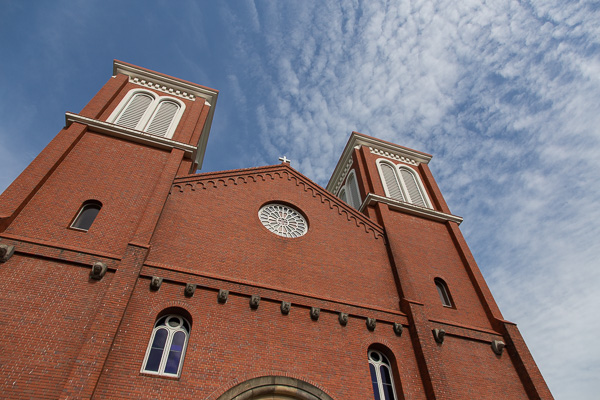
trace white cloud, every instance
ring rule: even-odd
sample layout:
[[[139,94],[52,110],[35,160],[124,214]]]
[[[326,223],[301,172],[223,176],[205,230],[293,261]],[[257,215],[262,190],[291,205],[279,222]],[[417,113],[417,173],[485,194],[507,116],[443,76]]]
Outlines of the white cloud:
[[[262,17],[263,36],[240,38],[249,53],[257,42],[267,46],[267,56],[253,58],[252,67],[263,75],[254,83],[269,93],[259,105],[257,116],[261,126],[260,139],[268,160],[285,153],[294,160],[297,169],[324,185],[352,129],[435,154],[431,166],[452,209],[467,218],[462,228],[506,317],[517,322],[556,397],[594,398],[600,387],[592,376],[600,374],[600,352],[590,346],[599,319],[594,317],[600,298],[596,291],[600,278],[596,271],[600,215],[596,206],[600,185],[599,114],[596,110],[600,95],[598,49],[600,34],[597,8],[581,3],[504,1],[490,2],[421,1],[392,4],[377,3],[310,6],[269,5]]]

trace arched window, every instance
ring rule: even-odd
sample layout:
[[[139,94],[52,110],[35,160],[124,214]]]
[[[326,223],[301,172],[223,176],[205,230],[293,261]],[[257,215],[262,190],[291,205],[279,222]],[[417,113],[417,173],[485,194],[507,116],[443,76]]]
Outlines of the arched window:
[[[434,281],[439,295],[442,303],[445,307],[453,307],[453,303],[447,286],[445,282],[440,278],[435,278]]]
[[[423,194],[418,184],[416,175],[411,169],[404,167],[399,167],[401,179],[406,189],[408,201],[414,204],[425,207],[426,205]]]
[[[368,359],[374,395],[375,400],[397,400],[393,379],[392,368],[388,358],[381,352],[374,350],[368,350]]]
[[[140,92],[142,93],[137,93],[132,96],[119,114],[114,123],[132,129],[139,129],[138,126],[149,107],[154,101],[156,97],[152,93]]]
[[[361,201],[360,194],[357,183],[355,171],[351,170],[348,175],[346,182],[340,189],[338,193],[338,197],[347,203],[354,208],[358,210],[361,205]]]
[[[342,188],[342,189],[339,193],[339,197],[342,201],[347,202],[347,197],[346,192],[344,188]]]
[[[180,119],[185,107],[184,103],[172,97],[159,97],[154,93],[150,91],[142,89],[133,89],[128,93],[108,119],[107,121],[128,128],[146,132],[153,135],[171,138]]]
[[[388,196],[401,201],[405,201],[398,178],[396,171],[394,167],[388,163],[384,163],[380,163],[380,168],[382,172],[382,180]]]
[[[146,130],[148,133],[160,136],[165,136],[174,121],[174,118],[180,108],[178,104],[172,101],[165,100],[165,101],[160,101],[150,121]]]
[[[418,176],[416,172],[411,168],[403,166],[399,166],[385,160],[378,160],[378,164],[380,175],[386,195],[390,198],[424,207],[431,208],[431,206]]]
[[[170,314],[159,318],[155,324],[147,349],[142,368],[142,372],[153,374],[169,376],[179,376],[181,371],[190,331],[190,326],[187,320],[179,315]]]
[[[96,200],[89,200],[84,202],[79,211],[76,217],[72,223],[70,227],[79,230],[88,231],[97,216],[99,212],[102,207],[102,203]]]

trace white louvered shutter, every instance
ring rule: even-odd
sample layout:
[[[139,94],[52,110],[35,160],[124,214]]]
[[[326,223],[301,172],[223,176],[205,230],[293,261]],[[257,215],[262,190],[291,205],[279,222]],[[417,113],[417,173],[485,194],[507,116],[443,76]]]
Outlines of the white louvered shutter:
[[[139,93],[133,96],[115,122],[115,124],[123,126],[128,128],[135,129],[146,111],[154,99],[150,95]]]
[[[357,209],[360,207],[361,203],[360,196],[357,185],[355,176],[356,175],[352,174],[348,177],[347,183],[347,187],[349,192],[350,198],[350,203],[353,207]]]
[[[342,201],[347,202],[347,198],[345,189],[342,189],[340,192],[339,196],[341,200],[344,200]]]
[[[390,197],[397,200],[405,201],[404,197],[399,184],[395,170],[392,166],[386,163],[381,163],[380,165],[383,176],[383,182],[388,192]]]
[[[145,131],[148,133],[159,136],[165,136],[169,130],[174,117],[179,109],[179,105],[175,103],[168,101],[162,101],[159,105],[150,122],[148,127]]]
[[[415,178],[414,174],[410,172],[405,168],[401,168],[400,170],[403,181],[407,189],[409,198],[411,203],[421,206],[425,207],[426,205],[422,194],[419,188]]]

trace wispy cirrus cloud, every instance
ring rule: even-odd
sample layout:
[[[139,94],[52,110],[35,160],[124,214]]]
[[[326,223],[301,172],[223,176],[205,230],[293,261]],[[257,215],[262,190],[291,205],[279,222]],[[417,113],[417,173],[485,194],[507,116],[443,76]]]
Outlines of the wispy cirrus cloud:
[[[294,160],[296,168],[324,185],[352,129],[435,154],[431,165],[450,205],[457,214],[467,216],[462,228],[507,318],[516,320],[556,397],[593,398],[599,387],[591,376],[600,374],[600,351],[590,348],[593,332],[600,327],[599,319],[594,317],[600,298],[596,291],[600,278],[596,266],[600,248],[594,239],[599,233],[600,214],[595,204],[599,195],[600,115],[595,109],[600,98],[600,28],[598,7],[582,2],[569,3],[500,1],[491,3],[436,1],[388,3],[380,2],[308,5],[259,3],[260,32],[237,38],[249,57],[252,72],[238,77],[243,92],[264,93],[246,117],[255,119],[260,129],[259,157],[250,162],[270,164],[284,153]],[[232,20],[243,17],[231,11]]]

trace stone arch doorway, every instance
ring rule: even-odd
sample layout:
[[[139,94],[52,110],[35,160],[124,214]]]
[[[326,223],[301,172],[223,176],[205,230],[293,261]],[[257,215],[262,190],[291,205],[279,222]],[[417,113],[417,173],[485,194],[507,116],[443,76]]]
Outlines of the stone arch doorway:
[[[265,376],[248,380],[228,390],[216,400],[334,400],[320,389],[313,385],[295,378],[279,376]]]

